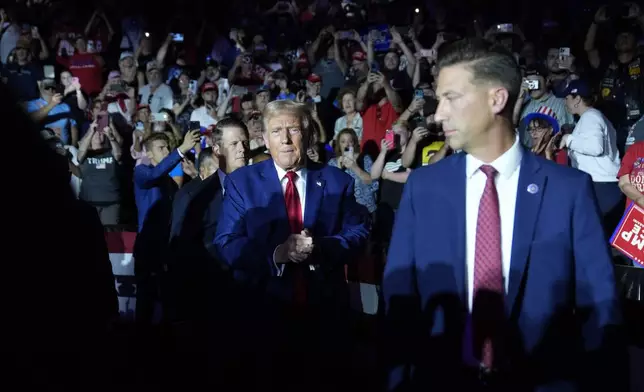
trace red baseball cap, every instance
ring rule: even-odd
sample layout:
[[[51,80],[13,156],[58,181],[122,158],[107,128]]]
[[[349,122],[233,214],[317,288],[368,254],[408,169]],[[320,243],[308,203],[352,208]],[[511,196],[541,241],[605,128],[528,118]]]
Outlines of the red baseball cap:
[[[218,90],[218,86],[213,83],[209,82],[203,85],[201,89],[202,93],[207,91]]]
[[[313,73],[308,76],[307,81],[311,83],[320,83],[322,80],[320,76],[314,73]]]
[[[367,57],[366,53],[365,53],[362,51],[357,51],[353,53],[352,58],[353,60],[360,61],[366,61]]]

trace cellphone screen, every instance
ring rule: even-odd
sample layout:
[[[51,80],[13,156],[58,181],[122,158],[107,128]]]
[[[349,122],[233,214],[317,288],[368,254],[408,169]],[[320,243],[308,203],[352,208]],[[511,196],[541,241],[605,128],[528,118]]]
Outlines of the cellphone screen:
[[[353,149],[352,147],[348,147],[346,148],[345,149],[343,155],[348,157],[353,158]]]
[[[416,89],[415,92],[415,98],[418,99],[424,99],[424,91],[421,89]]]
[[[385,138],[389,143],[390,141],[391,147],[388,149],[391,150],[395,148],[395,135],[393,131],[394,130],[387,130],[385,136]]]
[[[102,132],[105,128],[109,126],[109,118],[107,114],[108,113],[102,113],[97,115],[97,130]]]
[[[190,121],[189,128],[189,130],[199,130],[201,129],[200,122],[198,121]]]
[[[44,65],[43,68],[44,77],[47,79],[55,79],[55,71],[54,66],[50,65]]]

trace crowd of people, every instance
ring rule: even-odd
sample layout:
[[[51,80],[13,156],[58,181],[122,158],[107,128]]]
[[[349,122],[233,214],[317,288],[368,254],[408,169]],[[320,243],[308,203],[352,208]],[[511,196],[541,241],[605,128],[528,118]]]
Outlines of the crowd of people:
[[[584,336],[584,353],[609,353],[591,366],[610,366],[619,344],[607,345],[620,322],[612,262],[644,268],[643,262],[610,254],[609,238],[631,204],[644,208],[644,79],[641,72],[644,14],[636,3],[602,6],[590,13],[584,34],[548,18],[535,28],[488,17],[448,19],[448,6],[399,3],[396,16],[387,14],[397,3],[313,1],[284,1],[230,12],[231,19],[219,26],[183,13],[165,29],[141,16],[111,14],[106,7],[93,9],[86,22],[70,16],[50,20],[32,15],[55,11],[63,2],[22,1],[0,11],[2,79],[66,167],[75,196],[94,209],[104,227],[132,227],[136,232],[137,325],[145,336],[156,319],[160,302],[163,322],[171,325],[178,349],[191,353],[192,360],[177,366],[200,382],[242,382],[229,367],[240,366],[253,374],[247,388],[318,390],[351,386],[350,323],[345,266],[361,260],[373,263],[382,276],[387,358],[382,365],[390,388],[455,385],[455,379],[467,389],[489,385],[498,391],[577,381],[569,362],[577,356],[576,338]],[[476,347],[461,356],[462,329]],[[632,237],[644,256],[644,232]],[[220,336],[216,343],[202,343],[214,329]],[[561,328],[558,337],[550,337],[550,328]],[[294,374],[276,377],[286,368]],[[425,359],[423,349],[437,355]]]

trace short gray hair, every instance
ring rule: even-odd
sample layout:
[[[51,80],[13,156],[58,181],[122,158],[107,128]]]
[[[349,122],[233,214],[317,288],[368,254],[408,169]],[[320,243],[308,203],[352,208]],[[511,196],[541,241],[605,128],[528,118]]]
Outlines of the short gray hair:
[[[300,121],[305,142],[307,143],[307,148],[313,144],[313,137],[315,133],[311,111],[306,104],[298,103],[291,100],[276,100],[268,103],[263,112],[263,123],[265,132],[269,131],[268,125],[270,120],[278,115],[287,114],[294,114]]]

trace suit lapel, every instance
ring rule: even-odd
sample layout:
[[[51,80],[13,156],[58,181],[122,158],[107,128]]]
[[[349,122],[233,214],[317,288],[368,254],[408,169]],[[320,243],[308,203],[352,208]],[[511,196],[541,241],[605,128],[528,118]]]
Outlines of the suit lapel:
[[[264,193],[269,208],[267,211],[271,214],[269,221],[275,222],[277,231],[285,231],[286,233],[290,233],[289,222],[281,183],[272,160],[267,160],[258,164],[263,166],[260,171],[260,176],[263,183],[262,189]]]
[[[307,168],[306,195],[303,221],[305,229],[313,230],[317,218],[320,205],[323,198],[325,186],[326,185],[322,175],[321,167],[317,165],[309,165]]]
[[[546,184],[546,177],[540,170],[540,164],[532,153],[524,149],[520,171],[517,191],[510,268],[506,310],[509,316],[513,308],[520,290],[528,260],[530,250]]]
[[[466,174],[466,161],[464,153],[458,153],[452,161],[453,165],[453,171],[451,175],[444,177],[451,181],[451,185],[448,189],[447,197],[453,202],[453,214],[451,219],[455,219],[455,224],[456,232],[450,234],[456,243],[455,251],[456,249],[455,259],[453,264],[454,270],[454,277],[460,299],[466,303],[467,282],[466,265],[466,240],[467,236],[466,225],[466,185],[467,181]]]

